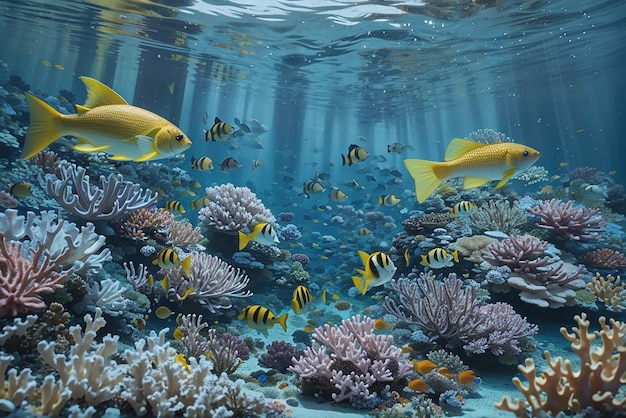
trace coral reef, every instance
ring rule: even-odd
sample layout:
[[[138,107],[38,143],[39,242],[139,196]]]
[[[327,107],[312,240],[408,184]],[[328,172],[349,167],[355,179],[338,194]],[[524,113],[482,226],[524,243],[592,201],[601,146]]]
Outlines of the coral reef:
[[[621,283],[621,279],[619,275],[615,277],[609,274],[606,278],[597,273],[587,285],[591,293],[598,299],[602,301],[609,310],[616,311],[620,311],[626,308],[623,302],[626,300],[626,283]]]
[[[190,276],[186,277],[181,266],[167,270],[169,285],[166,295],[171,301],[180,301],[189,289],[192,288],[186,299],[198,302],[212,312],[216,309],[228,309],[232,306],[230,298],[235,297],[248,297],[252,295],[250,291],[245,289],[249,281],[249,277],[238,268],[236,269],[219,258],[205,253],[193,252],[190,270]]]
[[[404,278],[390,281],[399,303],[387,296],[383,305],[388,312],[405,322],[418,325],[429,337],[437,339],[442,345],[462,346],[468,353],[482,354],[488,350],[496,355],[521,353],[518,339],[536,334],[538,328],[516,313],[511,306],[505,303],[500,303],[479,305],[477,299],[478,291],[476,287],[463,288],[461,280],[457,279],[455,274],[450,274],[441,281],[437,281],[423,274],[415,280]]]
[[[53,174],[46,174],[44,178],[39,177],[40,185],[46,190],[48,195],[53,198],[67,211],[83,219],[90,220],[115,220],[124,216],[126,212],[153,205],[157,201],[158,195],[149,190],[144,190],[137,184],[123,180],[121,175],[112,173],[108,177],[100,176],[100,187],[91,184],[85,168],[70,164],[61,164],[58,171],[60,178]]]
[[[496,404],[496,408],[513,412],[519,417],[536,416],[543,412],[553,417],[562,412],[568,414],[581,412],[584,408],[591,407],[602,416],[623,416],[626,411],[626,398],[620,395],[620,389],[626,382],[626,346],[623,342],[626,338],[626,323],[611,318],[607,321],[605,317],[598,318],[601,330],[590,332],[590,322],[585,313],[573,317],[578,325],[569,333],[565,327],[560,328],[561,333],[571,344],[571,348],[580,359],[579,368],[576,372],[571,361],[560,357],[552,359],[548,351],[543,352],[549,367],[538,378],[534,361],[529,358],[518,368],[528,381],[526,386],[515,376],[512,381],[524,396],[526,400],[516,399],[512,401],[506,396]],[[601,344],[591,344],[598,339]]]
[[[535,224],[536,226],[553,232],[556,238],[562,240],[570,240],[591,241],[601,239],[600,233],[605,230],[605,221],[599,213],[599,209],[594,209],[584,208],[578,209],[574,208],[574,201],[569,201],[565,202],[556,199],[552,199],[548,201],[543,201],[537,205],[526,209],[526,210],[539,218]]]
[[[438,213],[432,212],[423,215],[407,218],[409,219],[404,220],[402,224],[407,233],[415,235],[416,234],[423,234],[431,232],[437,228],[443,227],[454,220],[453,219],[448,212],[444,212]]]
[[[52,261],[48,252],[44,252],[44,246],[40,244],[36,250],[31,249],[31,260],[27,260],[20,255],[22,250],[22,242],[6,242],[4,233],[0,232],[0,317],[9,316],[16,316],[21,314],[40,310],[46,307],[45,302],[39,297],[43,294],[50,293],[62,287],[61,281],[69,274],[59,272],[59,264],[63,262],[67,255],[67,251]]]
[[[626,257],[618,251],[608,248],[599,248],[599,249],[588,251],[584,256],[585,262],[595,267],[602,269],[621,269],[626,267]]]
[[[510,286],[520,290],[520,300],[543,307],[557,308],[566,305],[570,306],[575,304],[577,290],[584,288],[585,282],[580,277],[585,270],[581,264],[575,271],[570,271],[562,260],[544,256],[549,243],[530,235],[518,236],[514,235],[501,241],[490,244],[488,248],[490,254],[484,257],[485,261],[496,266],[508,266],[512,272],[507,282]]]
[[[290,343],[283,341],[273,341],[267,348],[267,352],[260,356],[259,363],[262,366],[275,369],[282,373],[286,373],[288,368],[292,365],[292,358],[299,358],[304,354],[303,350],[298,349]]]
[[[227,184],[206,188],[206,194],[210,201],[208,205],[200,210],[198,216],[199,221],[208,229],[226,232],[232,232],[247,228],[252,229],[257,223],[267,222],[271,223],[275,222],[275,218],[270,212],[249,188],[245,187],[236,187],[229,183]]]
[[[122,234],[131,239],[138,241],[146,241],[149,239],[154,239],[163,241],[163,236],[169,228],[171,224],[175,222],[173,214],[165,209],[161,208],[141,208],[131,212],[120,222],[117,225]]]
[[[319,344],[307,347],[303,355],[293,359],[293,365],[289,369],[297,374],[303,393],[308,396],[318,395],[324,398],[331,398],[336,402],[348,401],[355,407],[372,408],[382,401],[376,402],[388,389],[399,390],[404,387],[406,376],[413,370],[407,356],[401,349],[393,345],[393,336],[374,334],[374,321],[370,318],[357,315],[342,321],[341,325],[334,327],[328,324],[314,330],[313,337]]]
[[[472,228],[482,232],[489,231],[499,231],[508,234],[516,232],[519,227],[527,223],[528,219],[526,214],[514,204],[510,203],[505,200],[489,200],[486,205],[482,205],[477,209],[470,213],[469,218]]]

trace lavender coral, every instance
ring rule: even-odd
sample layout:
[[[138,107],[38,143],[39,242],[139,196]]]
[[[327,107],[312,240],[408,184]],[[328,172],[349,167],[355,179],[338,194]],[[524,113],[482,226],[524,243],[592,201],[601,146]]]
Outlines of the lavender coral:
[[[354,407],[376,407],[376,399],[382,396],[387,386],[398,391],[404,387],[406,376],[413,370],[407,354],[402,353],[401,349],[393,345],[392,335],[374,335],[374,321],[370,318],[357,315],[345,320],[337,328],[327,324],[314,330],[313,337],[318,343],[306,348],[304,355],[293,359],[293,364],[289,369],[297,374],[303,393],[310,396],[319,395],[332,398],[335,402],[350,401]]]
[[[283,341],[273,341],[267,348],[267,352],[262,355],[259,359],[259,364],[262,366],[275,369],[284,374],[292,364],[292,358],[298,358],[303,355],[303,351],[298,349],[290,343]]]
[[[462,345],[466,352],[480,354],[488,350],[496,355],[520,353],[519,339],[536,334],[538,330],[537,326],[531,324],[513,310],[510,305],[502,303],[479,305],[477,299],[477,287],[462,288],[462,281],[456,278],[456,274],[451,274],[440,282],[423,274],[415,280],[404,278],[391,281],[392,288],[399,298],[397,302],[387,296],[384,302],[384,308],[404,322],[418,325],[428,336],[439,340],[443,344]]]
[[[512,236],[500,242],[494,242],[488,246],[489,255],[484,256],[484,260],[495,266],[507,266],[513,271],[507,281],[510,286],[520,290],[520,300],[543,307],[557,308],[562,306],[575,304],[577,290],[584,288],[585,282],[580,277],[585,270],[584,266],[580,266],[574,271],[569,271],[565,264],[561,259],[544,256],[549,243],[529,235]]]
[[[168,270],[169,287],[166,293],[168,298],[172,300],[181,300],[189,289],[194,288],[186,299],[196,301],[214,313],[216,309],[227,309],[232,306],[230,298],[235,297],[248,297],[252,295],[250,291],[245,289],[249,281],[248,276],[239,269],[232,266],[217,257],[203,253],[193,252],[189,277],[185,276],[181,266]]]
[[[586,314],[582,313],[574,318],[578,325],[569,333],[565,327],[560,328],[561,333],[571,344],[571,348],[580,359],[578,371],[574,371],[574,367],[570,360],[559,357],[552,359],[548,351],[543,352],[550,369],[537,377],[535,362],[529,358],[518,368],[529,382],[525,386],[518,377],[513,378],[513,383],[523,393],[525,400],[516,399],[512,401],[506,396],[494,406],[499,409],[514,412],[518,417],[539,416],[542,412],[552,416],[562,412],[580,413],[584,408],[591,407],[602,416],[623,416],[626,412],[626,399],[621,394],[620,388],[626,383],[626,346],[623,342],[626,338],[626,323],[611,318],[607,321],[605,317],[599,317],[601,331],[590,332],[590,323]],[[601,344],[592,344],[597,339]]]
[[[275,223],[275,218],[271,213],[248,187],[236,187],[228,182],[228,184],[206,188],[206,194],[209,199],[209,204],[200,210],[198,216],[200,222],[206,227],[211,230],[231,232],[240,230],[246,228],[251,228],[255,225],[262,222]]]
[[[149,190],[144,190],[137,184],[123,180],[121,175],[112,173],[108,177],[100,176],[100,187],[91,184],[85,169],[74,164],[59,164],[58,178],[55,174],[48,174],[43,178],[39,178],[40,183],[50,197],[54,198],[65,210],[87,220],[114,220],[123,217],[126,212],[146,207],[151,206],[158,200],[157,194]]]
[[[9,242],[5,241],[4,233],[0,232],[0,317],[9,316],[15,316],[29,312],[43,309],[47,305],[40,298],[41,294],[50,293],[62,287],[61,282],[68,274],[58,273],[59,268],[58,263],[62,263],[67,253],[59,256],[54,262],[48,253],[44,253],[44,247],[40,245],[36,250],[31,249],[31,261],[21,257],[22,244],[18,242]]]
[[[573,207],[574,203],[573,201],[564,202],[556,199],[552,199],[548,201],[543,201],[538,205],[528,208],[526,210],[539,218],[535,224],[537,227],[549,230],[553,232],[557,239],[566,240],[570,239],[574,240],[587,241],[597,240],[601,238],[599,234],[605,230],[605,222],[601,215],[598,215],[600,209],[593,209],[585,208],[577,209]]]

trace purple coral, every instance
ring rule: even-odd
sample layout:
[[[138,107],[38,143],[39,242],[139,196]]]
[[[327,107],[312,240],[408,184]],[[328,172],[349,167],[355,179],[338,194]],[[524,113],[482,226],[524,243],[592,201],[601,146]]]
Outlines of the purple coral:
[[[288,222],[292,221],[295,217],[295,214],[292,212],[280,212],[278,216],[278,219],[283,222]]]
[[[563,306],[575,304],[576,290],[584,288],[585,284],[580,275],[585,271],[583,266],[578,267],[567,265],[560,259],[544,256],[548,243],[530,235],[512,236],[500,242],[494,242],[488,246],[489,254],[484,256],[484,260],[495,266],[507,266],[513,271],[507,281],[510,286],[520,290],[520,300],[540,306],[556,308]]]
[[[295,241],[301,238],[303,234],[299,230],[297,226],[293,224],[286,224],[288,225],[278,228],[279,237],[283,240],[290,241]]]
[[[298,358],[304,354],[304,351],[298,349],[293,345],[284,341],[273,341],[267,348],[267,352],[262,355],[259,359],[259,363],[261,366],[275,369],[282,373],[286,373],[288,368],[292,365],[292,358]]]
[[[568,175],[570,181],[580,180],[586,183],[591,184],[599,184],[606,180],[606,176],[602,173],[597,171],[597,169],[592,167],[577,167],[570,171]]]
[[[297,374],[304,395],[331,398],[336,402],[349,401],[354,407],[375,406],[376,399],[380,398],[389,386],[391,390],[400,390],[404,388],[407,375],[413,370],[407,354],[393,344],[393,336],[384,334],[374,334],[374,321],[370,318],[357,315],[342,321],[341,325],[334,327],[328,324],[315,329],[313,337],[319,344],[315,343],[307,348],[302,356],[293,359],[293,364],[289,369]]]
[[[299,262],[302,266],[306,266],[310,261],[309,257],[305,254],[301,253],[296,253],[291,256],[291,260],[295,262]]]
[[[457,279],[455,274],[451,274],[442,281],[437,281],[423,274],[415,280],[404,278],[391,281],[392,288],[398,297],[398,302],[388,297],[384,300],[384,306],[387,311],[405,322],[418,325],[428,336],[436,339],[444,345],[462,346],[469,353],[481,354],[489,350],[496,355],[520,353],[519,339],[536,333],[538,328],[516,313],[510,305],[502,303],[479,305],[477,301],[477,287],[462,288],[462,280]]]
[[[605,230],[605,221],[599,213],[599,209],[595,209],[585,208],[577,209],[573,207],[574,202],[570,201],[564,202],[556,199],[552,199],[548,201],[543,201],[538,205],[528,208],[526,210],[539,218],[535,225],[540,228],[546,229],[552,231],[558,239],[566,240],[570,239],[574,240],[589,241],[596,240],[601,238],[599,234]]]

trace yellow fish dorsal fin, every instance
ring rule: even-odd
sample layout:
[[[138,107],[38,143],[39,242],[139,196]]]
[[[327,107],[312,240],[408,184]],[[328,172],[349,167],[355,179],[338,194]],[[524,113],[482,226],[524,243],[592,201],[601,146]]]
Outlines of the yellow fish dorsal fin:
[[[89,77],[81,76],[80,79],[85,85],[87,92],[87,99],[85,103],[82,107],[87,109],[91,109],[99,106],[108,105],[128,105],[128,103],[117,93],[109,87],[99,81]]]
[[[501,179],[495,187],[495,189],[498,189],[505,185],[512,177],[515,173],[516,169],[517,168],[513,167],[504,172],[503,178]]]
[[[360,250],[359,249],[358,253],[364,266],[367,266],[370,255],[367,252]]]
[[[472,177],[465,177],[464,180],[463,185],[463,189],[469,189],[479,187],[491,181],[492,180],[482,178]]]
[[[445,161],[449,161],[454,160],[471,151],[489,144],[483,144],[474,142],[469,140],[458,138],[453,138],[449,144],[446,150],[444,158]]]

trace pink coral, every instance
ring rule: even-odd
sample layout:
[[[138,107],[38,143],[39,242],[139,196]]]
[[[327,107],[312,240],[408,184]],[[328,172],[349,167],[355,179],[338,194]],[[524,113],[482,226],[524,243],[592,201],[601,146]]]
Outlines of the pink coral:
[[[626,257],[618,251],[608,248],[599,248],[599,249],[588,251],[584,256],[585,261],[593,266],[603,269],[618,269],[626,267]]]
[[[519,338],[534,335],[538,330],[537,326],[531,324],[513,310],[511,306],[505,303],[479,305],[477,301],[477,288],[473,287],[462,288],[462,280],[457,279],[455,274],[451,274],[442,281],[437,281],[422,274],[417,280],[405,278],[391,281],[392,288],[399,297],[399,304],[387,297],[384,302],[385,309],[402,321],[417,325],[430,337],[436,338],[443,344],[461,345],[469,353],[481,354],[489,350],[496,355],[520,353]]]
[[[30,250],[32,257],[31,261],[21,257],[22,243],[18,242],[7,242],[4,238],[4,233],[0,233],[0,317],[9,316],[15,316],[28,312],[40,310],[46,307],[45,302],[40,299],[40,294],[51,293],[63,286],[59,283],[68,275],[58,273],[58,263],[62,263],[67,253],[65,253],[53,261],[41,245],[35,250]]]
[[[573,207],[574,201],[563,202],[556,199],[552,199],[548,201],[543,201],[539,204],[533,207],[527,208],[527,211],[539,217],[538,221],[535,225],[540,228],[547,229],[554,232],[556,238],[564,240],[570,239],[574,240],[589,241],[601,239],[599,234],[605,230],[605,222],[601,215],[598,215],[600,209],[593,209],[585,208],[577,209]]]
[[[530,235],[516,236],[514,235],[501,241],[490,244],[488,248],[489,254],[483,257],[486,261],[495,266],[507,265],[512,271],[512,275],[506,280],[509,285],[520,290],[520,300],[543,307],[557,308],[566,305],[570,306],[575,304],[576,290],[584,288],[585,283],[580,277],[585,270],[583,265],[577,267],[567,264],[558,258],[544,256],[548,243]]]
[[[18,200],[9,193],[5,191],[1,190],[0,191],[0,206],[4,207],[5,208],[16,208],[19,204]]]
[[[388,385],[394,390],[401,390],[405,384],[405,377],[411,372],[412,367],[407,354],[393,344],[392,335],[374,334],[374,321],[370,318],[357,315],[345,320],[337,327],[326,324],[315,329],[312,337],[320,343],[307,347],[303,355],[298,358],[293,358],[293,364],[289,369],[297,374],[304,394],[330,396],[336,402],[348,401],[357,407],[366,407],[378,397],[382,396]]]

